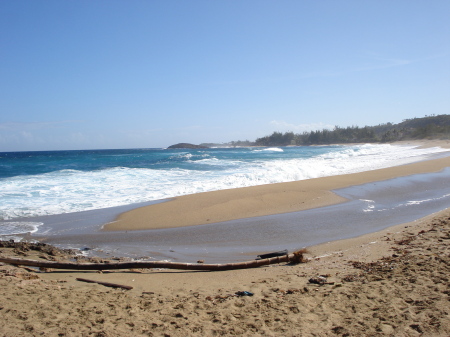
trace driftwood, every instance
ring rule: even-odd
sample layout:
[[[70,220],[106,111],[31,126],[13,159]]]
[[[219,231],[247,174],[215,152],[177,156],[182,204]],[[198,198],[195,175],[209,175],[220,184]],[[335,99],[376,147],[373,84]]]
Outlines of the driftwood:
[[[95,283],[109,287],[127,289],[125,290],[130,290],[134,288],[131,286],[122,285],[113,283],[98,281],[82,278],[76,278],[76,280],[83,282],[91,283]]]
[[[288,250],[284,250],[282,251],[281,251],[269,253],[258,255],[257,257],[258,261],[260,259],[272,258],[272,257],[288,255]]]
[[[39,267],[58,269],[81,270],[110,270],[121,269],[154,268],[176,269],[187,270],[210,271],[218,271],[255,268],[267,265],[286,262],[291,263],[302,263],[307,261],[303,256],[306,251],[303,249],[291,254],[269,258],[236,263],[218,264],[181,263],[175,262],[151,261],[118,262],[100,263],[83,263],[43,261],[32,260],[13,258],[0,258],[0,262],[16,265]]]

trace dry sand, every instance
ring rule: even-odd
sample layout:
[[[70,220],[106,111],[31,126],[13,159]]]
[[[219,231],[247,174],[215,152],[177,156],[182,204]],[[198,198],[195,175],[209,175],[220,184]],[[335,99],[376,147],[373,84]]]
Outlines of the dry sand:
[[[309,262],[296,265],[278,265],[256,269],[218,272],[187,272],[163,270],[134,270],[98,273],[94,272],[48,271],[40,272],[9,266],[0,266],[0,288],[1,336],[213,336],[217,335],[268,336],[450,336],[449,278],[450,274],[450,209],[423,219],[357,238],[312,247],[307,255]],[[47,252],[7,248],[1,248],[0,255],[57,260],[68,258],[54,249]],[[133,286],[131,291],[76,281],[78,277]],[[319,275],[325,275],[328,284],[320,285],[308,282]],[[241,297],[235,296],[237,291],[249,291],[255,295]]]

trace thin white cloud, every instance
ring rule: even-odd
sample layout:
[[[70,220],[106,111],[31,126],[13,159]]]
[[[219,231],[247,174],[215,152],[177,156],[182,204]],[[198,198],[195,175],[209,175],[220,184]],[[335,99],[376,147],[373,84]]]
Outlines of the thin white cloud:
[[[357,66],[350,67],[345,69],[338,70],[322,71],[306,74],[301,78],[329,77],[339,76],[351,73],[386,69],[390,68],[399,67],[405,66],[420,62],[433,60],[439,58],[448,57],[448,53],[443,53],[414,59],[394,58],[380,56],[378,53],[368,52],[363,56],[368,59],[365,64]]]
[[[65,127],[70,123],[79,122],[77,121],[60,121],[56,122],[14,122],[0,123],[0,151],[48,150],[82,148],[91,144],[89,136],[79,132],[74,132]]]
[[[184,131],[197,130],[202,129],[202,126],[198,125],[192,125],[190,126],[182,127],[174,129],[175,130]]]
[[[87,144],[91,143],[91,141],[90,137],[80,132],[73,132],[68,136],[66,141],[71,144]]]
[[[9,131],[16,131],[33,130],[37,130],[48,129],[58,127],[64,124],[79,123],[84,121],[74,120],[68,120],[66,121],[44,122],[10,122],[0,123],[0,130]]]
[[[348,69],[325,71],[315,72],[304,75],[302,78],[330,77],[340,76],[351,73],[370,71],[383,69],[407,65],[415,62],[410,60],[394,59],[385,59],[381,62],[375,62],[371,64],[347,68]]]
[[[297,81],[303,79],[340,76],[352,73],[379,70],[396,67],[406,66],[414,63],[431,60],[443,57],[448,57],[448,53],[443,53],[415,59],[407,59],[383,57],[375,53],[369,52],[362,57],[366,58],[366,62],[360,65],[354,64],[346,67],[342,65],[341,69],[334,69],[314,71],[309,73],[299,73],[295,74],[291,73],[276,77],[266,77],[229,80],[215,81],[204,83],[203,85],[209,86],[226,85],[224,86],[235,85],[247,85],[265,83],[273,83]],[[187,87],[191,88],[193,84],[189,84]]]
[[[270,122],[271,125],[277,128],[277,131],[284,132],[291,131],[296,133],[300,133],[313,131],[325,129],[332,129],[336,126],[330,124],[326,124],[321,122],[317,123],[301,124],[294,124],[285,122],[285,121],[274,120]]]
[[[370,64],[364,66],[356,67],[350,70],[350,72],[369,71],[373,70],[390,68],[395,67],[404,66],[419,61],[417,60],[404,59],[396,58],[389,58],[383,57],[373,54],[368,57],[371,59]]]

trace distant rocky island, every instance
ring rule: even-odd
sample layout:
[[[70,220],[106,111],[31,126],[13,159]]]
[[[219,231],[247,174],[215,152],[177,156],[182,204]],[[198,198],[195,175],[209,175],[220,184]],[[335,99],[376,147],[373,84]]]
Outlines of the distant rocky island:
[[[179,144],[175,144],[168,147],[168,149],[204,149],[208,148],[207,146],[191,144],[189,143],[177,143]]]

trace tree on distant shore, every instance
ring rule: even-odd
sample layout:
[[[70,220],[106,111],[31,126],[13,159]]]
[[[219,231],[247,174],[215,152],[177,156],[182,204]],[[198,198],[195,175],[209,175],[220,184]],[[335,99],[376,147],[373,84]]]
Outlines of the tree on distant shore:
[[[344,128],[337,126],[332,130],[326,129],[319,130],[297,134],[290,131],[285,133],[279,132],[274,132],[268,136],[258,138],[250,145],[264,146],[313,145],[323,145],[341,143],[361,143],[390,142],[402,140],[431,138],[450,139],[450,115],[440,115],[436,116],[432,115],[421,118],[417,118],[407,119],[397,124],[387,123],[374,126],[367,126],[363,127],[353,126]]]
[[[293,143],[295,136],[293,132],[287,132],[283,134],[284,133],[278,132],[273,132],[273,134],[272,135],[256,139],[255,143],[256,145],[265,146],[279,146],[296,145],[295,142]]]

